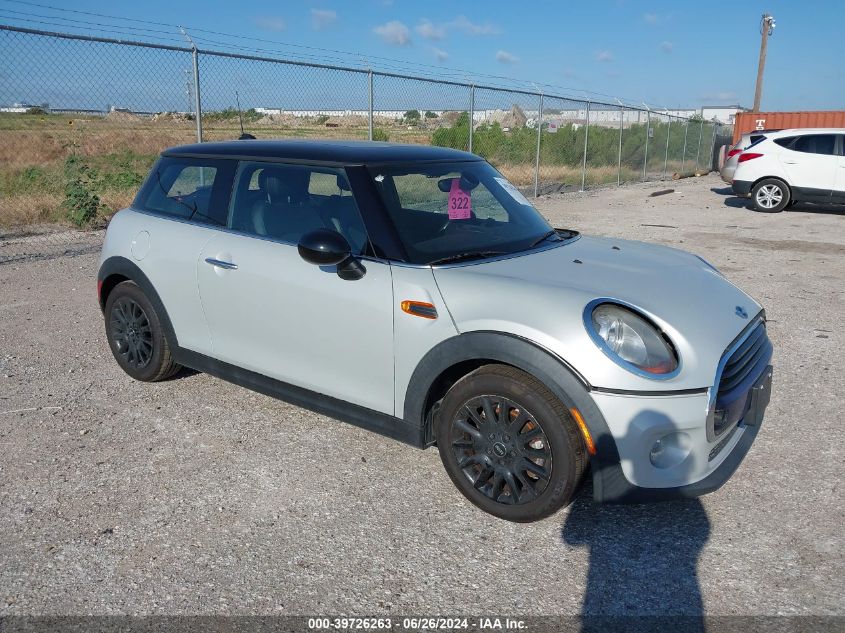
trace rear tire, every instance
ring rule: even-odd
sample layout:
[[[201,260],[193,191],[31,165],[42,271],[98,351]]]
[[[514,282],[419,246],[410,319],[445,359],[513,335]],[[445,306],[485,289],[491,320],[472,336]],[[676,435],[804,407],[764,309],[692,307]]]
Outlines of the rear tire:
[[[781,212],[789,205],[791,197],[789,189],[783,181],[773,178],[768,178],[759,182],[752,188],[751,197],[755,210],[761,212],[772,213]]]
[[[117,362],[128,375],[139,381],[151,382],[163,380],[172,376],[182,367],[173,360],[169,343],[163,330],[159,316],[149,300],[140,288],[133,281],[126,281],[117,285],[108,296],[105,308],[105,329],[110,348]]]
[[[486,365],[469,374],[454,384],[442,401],[435,424],[438,448],[445,468],[456,487],[475,505],[494,516],[514,522],[531,522],[547,517],[571,502],[588,462],[585,446],[566,407],[536,378],[512,367],[500,365]]]

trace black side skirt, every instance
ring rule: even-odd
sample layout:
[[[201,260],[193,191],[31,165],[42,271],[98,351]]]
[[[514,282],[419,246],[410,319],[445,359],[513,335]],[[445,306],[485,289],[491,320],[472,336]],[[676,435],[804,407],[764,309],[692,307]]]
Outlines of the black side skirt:
[[[399,418],[353,404],[256,373],[184,348],[175,348],[173,357],[179,364],[214,376],[252,390],[383,435],[419,448],[425,448],[424,433],[423,427]]]

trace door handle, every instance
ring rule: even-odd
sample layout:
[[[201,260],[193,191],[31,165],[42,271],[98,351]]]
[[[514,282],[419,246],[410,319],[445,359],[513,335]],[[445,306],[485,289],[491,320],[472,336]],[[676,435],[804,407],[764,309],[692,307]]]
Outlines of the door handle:
[[[206,258],[205,262],[215,267],[222,268],[228,270],[237,270],[238,268],[237,264],[216,259],[212,258]]]
[[[797,164],[797,161],[788,161],[784,160],[783,162],[786,164]]]

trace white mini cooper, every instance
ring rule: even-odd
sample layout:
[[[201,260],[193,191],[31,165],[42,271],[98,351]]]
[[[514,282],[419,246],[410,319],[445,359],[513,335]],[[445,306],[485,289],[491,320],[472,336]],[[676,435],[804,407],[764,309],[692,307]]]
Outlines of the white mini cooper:
[[[533,521],[549,515],[570,501],[587,469],[592,471],[594,497],[600,501],[647,501],[699,495],[715,490],[733,474],[755,439],[769,398],[772,352],[762,308],[700,257],[673,249],[616,239],[593,238],[551,227],[520,192],[485,161],[471,154],[440,148],[379,143],[245,140],[178,147],[164,152],[131,205],[111,220],[102,253],[97,286],[109,343],[118,364],[137,380],[163,380],[184,365],[423,448],[436,444],[447,472],[460,491],[479,508],[510,521]]]

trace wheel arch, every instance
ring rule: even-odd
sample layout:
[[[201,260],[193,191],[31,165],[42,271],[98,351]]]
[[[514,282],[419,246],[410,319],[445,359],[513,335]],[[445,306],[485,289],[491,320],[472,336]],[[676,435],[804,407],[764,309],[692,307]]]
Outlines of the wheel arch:
[[[157,292],[147,276],[135,263],[124,257],[118,256],[112,256],[105,260],[101,265],[98,272],[98,299],[101,311],[105,312],[105,306],[109,295],[120,282],[131,281],[138,285],[152,304],[158,316],[169,345],[174,350],[178,348],[178,341],[170,319],[164,306]]]
[[[590,396],[591,386],[567,361],[532,341],[512,334],[488,331],[477,331],[458,335],[441,342],[427,353],[414,370],[406,392],[404,404],[404,419],[423,425],[427,446],[435,443],[433,421],[438,403],[456,381],[482,365],[494,363],[508,365],[532,375],[545,385],[568,409],[574,407],[581,413],[596,446],[596,455],[592,456],[594,462],[611,464],[620,461],[615,442],[601,413]]]
[[[751,193],[756,186],[761,182],[765,180],[776,180],[782,183],[785,187],[789,195],[790,200],[794,200],[794,194],[793,189],[789,183],[783,177],[779,176],[768,175],[758,178],[752,182],[751,189],[749,193],[753,196]]]

